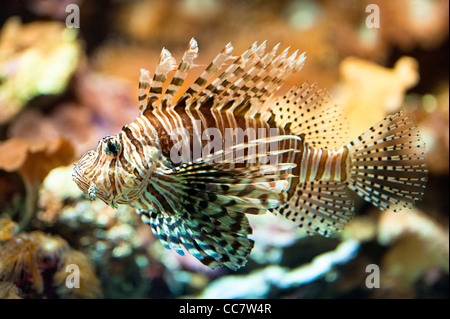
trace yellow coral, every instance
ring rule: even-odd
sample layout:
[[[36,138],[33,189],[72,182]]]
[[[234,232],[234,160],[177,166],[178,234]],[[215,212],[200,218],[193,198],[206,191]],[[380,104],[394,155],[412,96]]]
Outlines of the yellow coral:
[[[0,242],[6,240],[10,239],[16,231],[18,227],[18,225],[9,218],[5,217],[6,218],[0,218]]]
[[[386,68],[372,62],[354,57],[348,57],[341,62],[340,67],[341,80],[336,93],[336,102],[343,105],[346,111],[347,118],[350,122],[349,140],[356,138],[360,133],[381,120],[389,113],[397,112],[403,103],[405,92],[418,83],[419,77],[417,61],[410,57],[403,57],[398,60],[393,68]]]

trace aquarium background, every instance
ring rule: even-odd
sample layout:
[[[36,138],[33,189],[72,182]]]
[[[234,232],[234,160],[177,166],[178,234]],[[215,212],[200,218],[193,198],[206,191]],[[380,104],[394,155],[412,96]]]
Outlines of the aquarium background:
[[[0,298],[390,298],[449,298],[449,53],[448,40],[449,4],[447,0],[401,0],[391,1],[321,0],[242,1],[238,0],[103,0],[99,1],[21,0],[0,2]],[[89,202],[71,179],[73,164],[103,137],[117,132],[137,116],[138,77],[140,68],[154,70],[163,46],[179,60],[193,36],[199,43],[198,65],[205,67],[229,41],[238,55],[256,41],[307,52],[304,69],[289,78],[285,88],[308,81],[328,90],[336,102],[343,105],[350,123],[349,141],[388,114],[401,110],[414,116],[427,146],[429,181],[423,200],[413,209],[399,213],[383,212],[355,197],[357,215],[343,232],[331,238],[305,236],[291,223],[275,215],[250,216],[256,244],[246,266],[235,272],[222,268],[212,271],[190,256],[182,257],[164,248],[130,207],[110,208],[100,201]],[[75,288],[74,270],[70,265],[78,265],[80,288]]]

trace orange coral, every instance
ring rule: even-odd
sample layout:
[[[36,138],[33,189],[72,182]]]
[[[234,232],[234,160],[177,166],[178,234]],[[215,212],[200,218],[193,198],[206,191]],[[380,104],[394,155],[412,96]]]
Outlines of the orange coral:
[[[81,52],[80,46],[76,39],[78,29],[68,29],[62,22],[48,21],[37,21],[26,24],[22,24],[19,17],[11,17],[4,25],[0,32],[0,76],[2,80],[0,84],[0,124],[6,123],[11,119],[34,98],[41,95],[58,95],[65,91],[71,77],[78,64]]]
[[[49,141],[34,142],[20,139],[10,139],[0,145],[0,154],[3,154],[0,158],[0,169],[10,172],[17,171],[21,176],[24,182],[27,192],[27,201],[25,210],[20,223],[20,228],[24,228],[28,224],[34,213],[36,207],[38,187],[50,170],[61,165],[66,165],[73,159],[73,148],[67,140],[60,138],[55,140]]]
[[[349,135],[349,140],[356,138],[360,133],[381,120],[389,113],[398,111],[403,102],[406,91],[418,83],[419,77],[417,61],[410,57],[403,57],[398,60],[392,69],[381,66],[372,62],[354,57],[348,57],[340,63],[341,82],[335,93],[336,102],[343,105],[348,119],[351,124]]]

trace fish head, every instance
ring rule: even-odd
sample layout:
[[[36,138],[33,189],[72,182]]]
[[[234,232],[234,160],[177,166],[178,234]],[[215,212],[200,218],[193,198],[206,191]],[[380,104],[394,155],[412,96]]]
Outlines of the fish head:
[[[146,176],[138,173],[136,166],[131,164],[126,152],[131,152],[124,145],[122,133],[113,136],[106,136],[99,142],[96,150],[92,150],[83,155],[79,162],[75,165],[72,177],[74,181],[77,185],[87,196],[91,200],[98,198],[107,204],[115,208],[120,204],[129,204],[141,195],[145,184]]]

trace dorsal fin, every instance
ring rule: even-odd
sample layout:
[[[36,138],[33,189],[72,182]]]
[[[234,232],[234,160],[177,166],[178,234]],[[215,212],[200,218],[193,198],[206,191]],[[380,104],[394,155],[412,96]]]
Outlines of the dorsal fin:
[[[194,105],[199,105],[205,101],[212,95],[218,95],[218,92],[221,92],[223,87],[223,83],[230,83],[232,77],[236,74],[240,74],[242,69],[241,66],[246,63],[248,58],[256,48],[256,41],[250,48],[239,57],[235,58],[233,62],[229,65],[227,69],[214,79],[210,77],[213,81],[208,85],[206,86],[207,81],[203,90],[199,91],[198,95],[192,99],[191,103]]]
[[[171,106],[173,100],[178,94],[180,89],[184,82],[189,70],[193,66],[193,62],[198,56],[198,45],[196,40],[193,37],[190,42],[188,47],[185,52],[182,59],[179,64],[177,70],[170,83],[168,88],[165,93],[162,100],[163,105],[165,100],[167,105]]]
[[[152,110],[156,107],[160,107],[161,103],[157,101],[160,100],[163,95],[163,87],[166,82],[168,73],[176,69],[176,61],[172,56],[169,51],[164,48],[163,47],[160,57],[159,63],[157,67],[152,81],[150,87],[149,93],[147,99],[147,104],[143,111],[144,112],[147,110]]]
[[[206,85],[210,80],[222,67],[226,61],[232,58],[231,54],[233,50],[233,46],[229,42],[225,47],[213,60],[191,86],[191,87],[187,89],[185,94],[191,98],[188,103],[191,104],[195,104],[196,99],[199,99],[198,95],[203,96],[208,89]]]
[[[276,45],[272,51],[264,56],[258,56],[255,50],[250,58],[246,61],[247,63],[241,68],[239,76],[228,80],[227,86],[221,83],[223,90],[218,94],[218,98],[216,103],[217,107],[226,103],[232,98],[235,102],[234,107],[230,109],[245,116],[250,113],[253,115],[265,109],[264,105],[267,99],[272,96],[285,80],[292,72],[301,68],[305,58],[304,54],[297,58],[297,51],[292,56],[288,57],[288,49],[284,50],[279,56],[275,57],[275,53],[278,48]]]
[[[296,135],[305,134],[306,141],[314,147],[327,148],[335,149],[342,146],[346,143],[347,123],[342,109],[340,106],[333,103],[327,91],[322,89],[320,91],[315,84],[311,85],[305,83],[300,87],[294,86],[287,94],[279,98],[268,107],[271,111],[267,113],[266,117],[274,116],[276,125],[283,128],[289,126],[290,132]]]
[[[175,68],[175,60],[167,49],[162,50],[159,64],[151,81],[149,71],[141,72],[141,85],[139,93],[141,111],[174,107],[179,101],[183,101],[182,105],[189,109],[198,109],[213,96],[215,102],[208,105],[211,109],[222,109],[226,104],[228,113],[235,111],[242,115],[254,117],[257,113],[262,117],[269,113],[271,104],[266,103],[275,93],[293,71],[301,69],[305,59],[305,54],[298,56],[296,52],[288,57],[288,48],[277,56],[278,44],[265,54],[266,41],[259,45],[255,42],[252,46],[241,55],[235,58],[231,55],[233,48],[230,43],[220,52],[197,79],[185,90],[180,90],[193,63],[198,54],[197,42],[192,38],[179,65]],[[172,78],[168,79],[168,73],[177,70]],[[145,89],[151,86],[146,98]],[[231,60],[223,72],[219,71]],[[147,105],[141,101],[147,98]]]
[[[238,90],[246,83],[243,80],[244,76],[248,78],[248,72],[256,65],[263,67],[260,63],[263,63],[261,57],[257,53],[259,51],[256,43],[240,57],[224,72],[221,75],[214,83],[217,87],[219,89],[214,92],[218,94],[218,98],[216,104],[218,108],[229,101],[232,100],[236,101],[235,107],[240,102]]]
[[[151,85],[151,75],[149,71],[145,69],[141,69],[140,71],[139,84],[139,91],[138,96],[139,106],[139,110],[143,112],[144,108],[147,104],[148,91]]]

